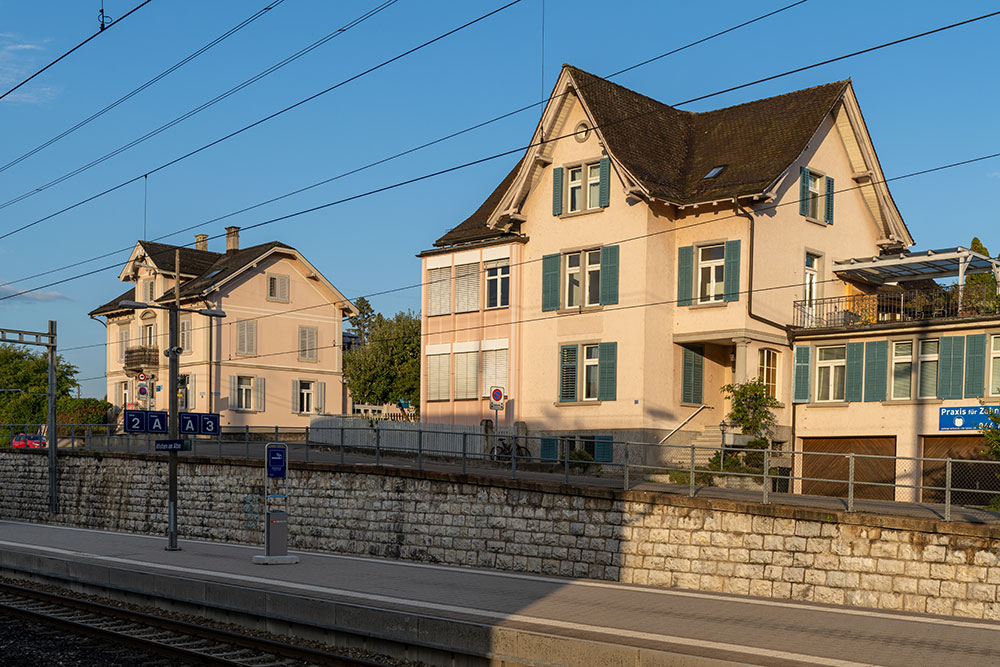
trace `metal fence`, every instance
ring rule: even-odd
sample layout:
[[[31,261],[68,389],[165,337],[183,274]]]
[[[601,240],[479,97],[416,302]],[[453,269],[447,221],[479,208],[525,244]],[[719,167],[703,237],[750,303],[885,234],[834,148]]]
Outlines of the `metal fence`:
[[[345,420],[337,425],[297,428],[224,427],[218,437],[191,437],[192,449],[181,456],[263,457],[265,443],[272,441],[288,443],[290,459],[307,462],[388,465],[431,470],[471,472],[521,479],[558,481],[570,485],[663,491],[760,502],[887,513],[911,513],[914,508],[922,509],[921,516],[1000,523],[1000,461],[890,456],[833,452],[811,452],[615,441],[591,436],[527,436],[391,422]],[[153,453],[156,435],[132,435],[114,432],[114,426],[59,425],[58,447],[88,450]],[[37,432],[37,426],[0,426],[0,434]]]

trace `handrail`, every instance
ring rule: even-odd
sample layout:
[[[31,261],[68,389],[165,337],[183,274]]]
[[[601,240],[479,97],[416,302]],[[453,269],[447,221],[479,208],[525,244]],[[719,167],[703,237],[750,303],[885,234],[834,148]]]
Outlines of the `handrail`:
[[[703,404],[698,407],[696,411],[683,421],[666,436],[658,442],[659,446],[663,444],[678,431],[696,416],[704,409],[714,409],[713,406]]]

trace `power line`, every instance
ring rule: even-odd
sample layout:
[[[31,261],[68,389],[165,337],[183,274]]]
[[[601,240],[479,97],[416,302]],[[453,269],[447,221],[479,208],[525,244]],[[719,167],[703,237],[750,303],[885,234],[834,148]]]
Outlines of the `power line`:
[[[405,156],[512,116],[548,102],[547,97],[539,101],[519,108],[403,151],[283,194],[220,216],[179,229],[152,239],[158,241],[232,217],[301,193]],[[748,20],[609,74],[606,78],[611,78],[682,51],[765,19],[804,3],[809,0],[798,0],[788,5]],[[104,253],[97,256],[7,282],[0,283],[0,287],[7,286],[85,264],[118,254],[131,251],[133,245]],[[111,191],[111,189],[66,208],[31,224],[37,224],[85,203]],[[569,93],[561,93],[551,98],[556,99]],[[582,89],[593,84],[583,84]]]
[[[23,86],[68,56],[88,43],[106,30],[119,23],[132,14],[151,2],[151,0],[145,0],[139,4],[120,18],[105,25],[103,23],[99,30],[31,75],[2,94],[0,94],[0,101]]]
[[[0,167],[0,173],[34,155],[69,135],[148,88],[250,24],[286,0],[274,0],[273,2],[216,38],[146,82],[95,113],[59,134]]]
[[[0,204],[0,210],[46,190],[94,167],[156,136],[224,100],[289,64],[372,17],[399,0],[386,0],[380,5],[277,63],[200,105],[135,139],[57,178],[23,193]],[[144,175],[146,176],[158,170],[154,170]]]
[[[512,0],[506,4],[427,41],[316,93],[200,147],[171,160],[141,175],[136,176],[55,213],[0,235],[0,240],[27,229],[69,210],[117,190],[142,178],[167,168],[214,146],[224,142],[272,119],[301,106],[424,48],[496,14],[522,1],[523,0]],[[33,191],[20,196],[17,200],[32,195]],[[8,204],[0,204],[1,208]]]

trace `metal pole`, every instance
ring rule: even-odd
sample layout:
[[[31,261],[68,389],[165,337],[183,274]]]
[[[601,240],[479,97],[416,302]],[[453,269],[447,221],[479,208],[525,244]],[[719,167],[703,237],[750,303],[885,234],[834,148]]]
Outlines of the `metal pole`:
[[[769,504],[770,480],[769,472],[770,460],[770,445],[764,451],[763,489],[763,497],[762,501],[764,505]]]
[[[945,521],[951,521],[951,497],[952,475],[952,461],[949,457],[946,461],[945,499]]]
[[[568,486],[569,482],[569,446],[570,445],[566,444],[563,451],[564,455],[564,460],[565,482]]]
[[[375,434],[375,444],[376,462],[376,466],[380,465],[380,433],[377,420],[374,424]]]
[[[624,444],[624,490],[628,490],[629,486],[629,445],[626,441]]]
[[[511,472],[512,476],[511,479],[516,479],[516,469],[517,451],[516,443],[511,442]],[[499,433],[496,437],[499,438]]]
[[[690,446],[690,459],[689,482],[689,496],[694,498],[695,494],[695,447],[693,443]]]
[[[418,430],[418,469],[422,471],[422,430]]]
[[[168,425],[170,439],[179,439],[178,406],[178,357],[175,351],[177,344],[179,314],[180,264],[180,250],[175,248],[174,305],[168,311]],[[178,494],[177,490],[178,452],[171,450],[168,454],[168,544],[166,549],[172,551],[179,550],[177,530]]]
[[[56,395],[57,389],[56,366],[56,321],[49,320],[48,325],[49,340],[48,351],[48,441],[49,511],[53,514],[58,513],[57,447],[58,443],[56,419]]]
[[[848,483],[848,512],[854,512],[854,490],[855,468],[855,460],[854,453],[849,453],[848,456],[849,460]]]
[[[245,425],[244,430],[245,428],[245,439],[244,437],[245,445],[245,457],[249,458],[250,454],[249,441],[249,432],[250,428],[249,425]]]
[[[461,440],[462,444],[462,475],[466,474],[467,466],[467,434],[463,432]]]
[[[345,447],[344,438],[345,430],[343,425],[340,425],[340,463],[343,464],[345,463]]]
[[[310,457],[309,453],[310,435],[310,427],[306,426],[305,429],[305,459],[308,463]]]

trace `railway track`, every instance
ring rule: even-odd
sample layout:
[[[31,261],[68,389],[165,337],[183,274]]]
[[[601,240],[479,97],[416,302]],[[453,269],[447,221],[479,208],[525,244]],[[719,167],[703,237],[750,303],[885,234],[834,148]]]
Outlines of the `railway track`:
[[[280,667],[298,667],[308,665],[356,667],[386,667],[384,664],[172,619],[4,583],[0,583],[0,609],[13,616],[35,621],[117,644],[128,646],[192,664],[227,666]]]

